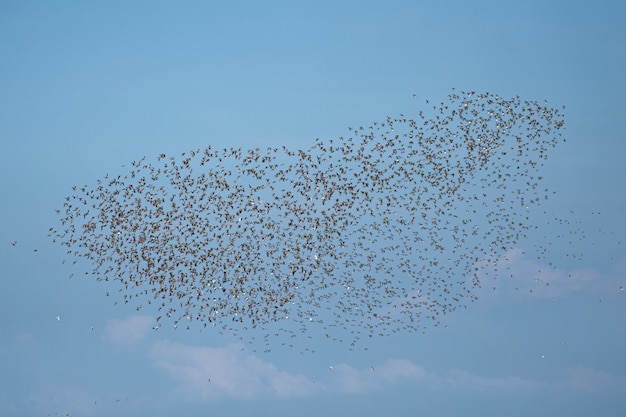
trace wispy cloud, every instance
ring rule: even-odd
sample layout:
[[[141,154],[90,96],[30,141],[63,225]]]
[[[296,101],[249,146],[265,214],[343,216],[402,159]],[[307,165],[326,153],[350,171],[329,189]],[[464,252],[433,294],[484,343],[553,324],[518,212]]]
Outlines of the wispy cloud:
[[[484,295],[494,289],[496,293],[516,293],[524,296],[540,298],[560,297],[579,292],[592,292],[607,295],[617,295],[626,283],[622,282],[626,272],[626,255],[620,262],[616,262],[612,273],[604,274],[590,268],[560,269],[552,265],[542,264],[530,259],[522,249],[516,248],[508,251],[500,257],[486,258],[479,261],[476,266],[480,272],[479,276],[483,287],[482,291]]]
[[[501,389],[515,389],[542,385],[541,383],[512,376],[491,377],[476,375],[460,369],[453,369],[448,374],[440,375],[427,371],[423,367],[405,359],[389,359],[381,364],[368,369],[358,370],[344,363],[333,368],[337,373],[335,380],[328,383],[337,384],[337,389],[350,394],[362,394],[383,389],[395,384],[416,384],[429,390],[470,389],[480,388]]]
[[[121,344],[131,344],[138,343],[146,337],[154,322],[154,317],[147,315],[133,315],[124,319],[118,320],[111,320],[105,324],[104,335],[105,340],[109,340]]]
[[[188,401],[200,401],[222,398],[233,398],[250,399],[270,395],[283,398],[295,398],[308,397],[325,392],[340,392],[350,394],[359,394],[381,389],[393,384],[418,381],[429,383],[435,381],[439,384],[443,379],[428,373],[420,366],[404,359],[390,359],[379,365],[360,370],[344,363],[333,366],[327,375],[317,377],[284,371],[274,365],[244,351],[237,345],[230,345],[221,348],[190,346],[166,340],[155,342],[149,353],[155,367],[167,372],[178,384],[178,393]]]
[[[426,370],[421,366],[405,359],[390,359],[377,366],[366,369],[356,369],[344,363],[333,367],[334,377],[327,380],[327,390],[343,392],[349,394],[363,394],[387,388],[395,384],[414,384],[431,391],[470,390],[492,390],[518,392],[522,390],[567,390],[575,392],[597,392],[611,390],[626,394],[626,375],[613,375],[588,367],[572,367],[563,369],[559,378],[552,380],[540,380],[524,378],[513,375],[489,376],[475,374],[462,369],[452,369],[446,374],[437,374]]]
[[[463,389],[469,388],[476,389],[474,388],[503,389],[507,389],[516,390],[526,388],[538,388],[546,386],[544,382],[521,378],[516,376],[500,376],[490,377],[472,374],[465,370],[457,369],[452,369],[449,374],[441,379],[444,385],[450,386]]]
[[[626,376],[614,375],[588,367],[582,366],[564,369],[565,380],[556,385],[579,392],[602,392],[617,391],[626,394]]]
[[[240,346],[231,345],[221,348],[201,347],[189,346],[164,340],[156,343],[151,350],[151,357],[156,367],[166,371],[178,381],[180,390],[189,400],[198,399],[202,400],[219,397],[250,398],[271,394],[284,398],[309,396],[316,389],[315,385],[307,376],[281,371],[274,365],[242,351]]]
[[[390,385],[402,382],[424,382],[428,380],[435,380],[437,378],[425,371],[422,367],[404,359],[389,359],[381,364],[365,369],[360,370],[352,367],[346,364],[340,364],[333,367],[333,372],[334,376],[327,381],[331,385],[337,385],[336,389],[349,394],[357,394],[364,393],[380,389]]]

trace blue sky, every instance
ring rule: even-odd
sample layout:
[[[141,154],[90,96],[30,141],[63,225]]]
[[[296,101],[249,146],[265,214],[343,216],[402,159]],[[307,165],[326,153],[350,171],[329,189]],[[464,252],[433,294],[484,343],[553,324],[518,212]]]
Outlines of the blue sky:
[[[16,416],[267,415],[528,416],[623,416],[626,412],[626,249],[623,99],[625,95],[626,7],[620,2],[399,1],[237,2],[108,2],[100,4],[66,1],[0,3],[0,189],[4,196],[0,209],[0,277],[5,287],[0,304],[0,414]],[[317,137],[325,140],[347,135],[349,128],[420,110],[423,100],[443,101],[452,88],[526,98],[565,107],[567,141],[552,151],[544,168],[545,186],[558,192],[531,217],[540,228],[501,257],[512,277],[498,280],[486,269],[479,300],[446,316],[443,324],[421,333],[398,334],[371,340],[356,349],[315,337],[298,341],[299,348],[285,347],[279,339],[270,352],[256,351],[233,335],[164,328],[153,331],[155,317],[124,305],[114,306],[102,284],[81,276],[88,265],[61,264],[66,252],[46,236],[73,185],[93,184],[106,174],[126,173],[132,161],[212,146],[309,148]],[[551,249],[544,259],[536,259],[538,243]]]

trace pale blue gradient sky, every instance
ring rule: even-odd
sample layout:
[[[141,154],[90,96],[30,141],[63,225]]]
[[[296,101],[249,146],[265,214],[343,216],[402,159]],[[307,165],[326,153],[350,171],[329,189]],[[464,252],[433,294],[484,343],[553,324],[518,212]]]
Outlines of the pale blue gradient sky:
[[[370,416],[622,416],[626,414],[626,296],[626,263],[624,98],[626,94],[626,7],[620,1],[487,1],[145,2],[0,2],[0,231],[0,278],[5,287],[0,304],[0,414],[15,416],[59,415],[90,416],[184,415],[283,416],[355,415]],[[315,138],[330,139],[345,135],[348,128],[419,110],[422,100],[443,101],[453,87],[566,105],[566,143],[553,151],[545,167],[545,184],[558,193],[542,208],[572,221],[565,227],[536,214],[541,229],[505,256],[513,278],[484,286],[478,302],[445,317],[447,327],[371,340],[366,351],[316,339],[301,342],[315,354],[277,346],[270,353],[254,352],[229,335],[162,328],[153,332],[154,318],[126,306],[113,306],[103,285],[80,277],[83,265],[61,265],[65,251],[45,237],[72,185],[92,184],[106,174],[123,173],[133,160],[208,146],[310,148]],[[537,241],[548,245],[556,273],[536,273],[543,266],[533,251]],[[582,254],[578,260],[564,255]]]

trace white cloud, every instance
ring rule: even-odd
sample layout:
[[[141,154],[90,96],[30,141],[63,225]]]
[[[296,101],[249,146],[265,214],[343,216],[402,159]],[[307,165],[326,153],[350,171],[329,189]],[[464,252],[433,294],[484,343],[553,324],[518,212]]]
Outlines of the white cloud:
[[[620,391],[626,394],[626,376],[620,375],[613,375],[587,367],[567,368],[563,370],[561,378],[552,381],[527,379],[512,375],[496,376],[476,375],[462,369],[452,369],[445,375],[440,375],[427,371],[422,367],[406,359],[390,359],[372,368],[358,370],[346,364],[341,364],[333,367],[334,378],[329,378],[327,390],[343,392],[349,394],[362,394],[383,389],[394,384],[417,384],[426,389],[436,391],[463,390],[500,390],[517,392],[521,390],[549,390],[553,389],[580,392]]]
[[[197,347],[184,345],[165,340],[156,343],[151,350],[151,357],[157,367],[166,371],[181,384],[179,388],[186,398],[190,400],[199,399],[203,400],[218,397],[251,398],[272,393],[278,397],[302,397],[310,395],[316,388],[314,383],[308,377],[282,371],[272,364],[261,360],[254,356],[244,353],[238,345],[230,345],[223,348]]]
[[[433,375],[428,374],[422,367],[404,359],[390,359],[380,364],[366,369],[358,370],[346,364],[340,364],[333,367],[333,377],[328,383],[332,385],[338,385],[337,389],[343,392],[351,394],[358,394],[376,390],[395,383],[410,381],[425,381],[429,379],[432,381],[438,379]]]
[[[379,375],[386,380],[390,382],[396,382],[399,380],[404,378],[417,380],[425,378],[428,374],[423,368],[405,359],[391,359],[388,360],[378,367],[378,371],[377,375]]]
[[[474,375],[464,370],[458,369],[452,369],[449,373],[443,380],[445,384],[457,387],[468,388],[466,387],[477,388],[511,389],[515,390],[523,388],[536,388],[545,385],[544,383],[537,381],[529,380],[514,376],[507,376],[487,377],[478,375]]]
[[[132,344],[137,343],[144,339],[152,327],[154,322],[154,317],[147,315],[133,315],[124,319],[118,320],[111,320],[106,323],[104,330],[104,338],[120,344]]]
[[[626,394],[626,376],[612,375],[592,368],[581,366],[569,368],[564,371],[565,375],[565,380],[556,385],[576,391],[589,392],[599,392],[618,391]]]
[[[306,397],[322,392],[341,392],[351,394],[358,394],[380,389],[393,384],[414,381],[438,381],[442,379],[426,372],[422,367],[404,359],[390,359],[379,365],[360,370],[344,363],[334,366],[325,377],[314,377],[280,370],[274,365],[244,352],[239,345],[230,345],[220,348],[190,346],[166,340],[155,342],[151,350],[150,356],[155,366],[165,371],[178,382],[178,393],[190,401],[201,401],[226,397],[248,399],[270,395],[283,398]]]
[[[439,374],[428,371],[423,367],[407,359],[392,359],[360,369],[344,363],[336,364],[323,376],[319,375],[315,378],[278,369],[275,365],[244,352],[238,344],[219,348],[190,346],[162,339],[152,346],[150,356],[154,366],[170,375],[178,384],[177,394],[192,402],[224,398],[249,399],[270,396],[285,398],[300,398],[335,392],[353,395],[361,395],[387,389],[397,384],[408,385],[417,385],[425,389],[436,391],[447,390],[502,390],[506,391],[563,389],[578,392],[596,391],[612,387],[626,393],[626,376],[611,375],[589,368],[582,367],[565,369],[561,377],[554,380],[541,380],[527,379],[512,375],[487,376],[474,374],[462,369],[452,369],[446,374]]]
[[[514,389],[543,386],[543,383],[512,376],[487,377],[473,374],[461,369],[453,369],[446,375],[439,375],[427,371],[422,367],[406,359],[390,359],[370,369],[358,370],[345,364],[338,365],[333,368],[337,374],[335,381],[329,381],[330,384],[337,384],[337,389],[350,394],[361,394],[382,389],[391,385],[400,383],[405,384],[418,384],[430,390],[479,388]]]

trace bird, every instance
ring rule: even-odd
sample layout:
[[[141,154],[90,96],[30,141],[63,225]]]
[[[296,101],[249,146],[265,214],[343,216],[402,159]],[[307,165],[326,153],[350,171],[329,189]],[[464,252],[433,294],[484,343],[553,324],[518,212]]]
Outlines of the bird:
[[[176,155],[136,158],[126,173],[106,175],[93,185],[73,186],[58,214],[60,225],[52,227],[50,235],[72,258],[90,260],[92,267],[84,273],[97,281],[117,285],[122,304],[133,303],[137,311],[154,306],[159,317],[157,328],[168,323],[177,329],[179,322],[236,333],[254,330],[264,332],[263,343],[277,336],[291,339],[321,330],[328,339],[353,346],[364,337],[382,337],[398,332],[419,332],[438,325],[443,316],[476,301],[482,273],[503,253],[517,246],[534,226],[528,212],[552,194],[541,185],[543,162],[551,150],[563,142],[564,115],[561,110],[535,101],[493,94],[452,90],[446,101],[392,117],[388,116],[364,126],[348,128],[347,134],[331,139],[315,139],[307,149],[290,149],[286,146],[248,149],[237,147],[196,149]]]

